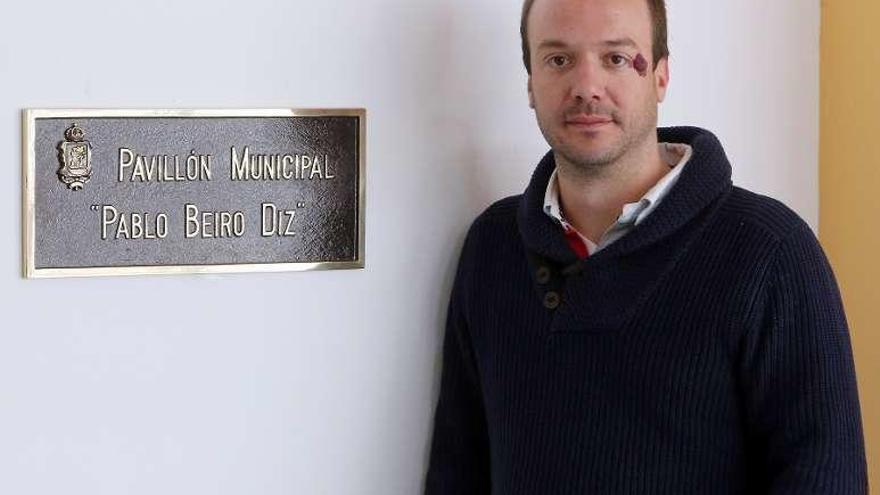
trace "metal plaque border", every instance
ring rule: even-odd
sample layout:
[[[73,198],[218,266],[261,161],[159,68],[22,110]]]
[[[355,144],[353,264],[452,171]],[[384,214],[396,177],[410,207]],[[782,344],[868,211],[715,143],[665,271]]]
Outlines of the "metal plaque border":
[[[223,109],[62,109],[28,108],[22,110],[22,274],[26,279],[171,274],[261,273],[346,269],[363,269],[365,265],[366,145],[366,108],[308,108],[286,109],[277,108]],[[354,261],[334,262],[245,263],[239,264],[142,266],[47,268],[35,268],[35,128],[37,119],[54,118],[189,118],[266,117],[321,117],[326,116],[358,117],[358,248],[357,257]]]

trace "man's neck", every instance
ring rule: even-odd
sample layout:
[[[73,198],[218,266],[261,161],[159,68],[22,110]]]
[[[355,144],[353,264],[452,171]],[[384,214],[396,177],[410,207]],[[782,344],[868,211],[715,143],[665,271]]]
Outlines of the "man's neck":
[[[645,144],[629,153],[595,173],[586,174],[559,156],[556,156],[560,203],[566,219],[579,232],[591,240],[598,243],[605,232],[618,218],[625,204],[637,201],[669,171],[669,167],[661,156],[656,138],[647,140]]]

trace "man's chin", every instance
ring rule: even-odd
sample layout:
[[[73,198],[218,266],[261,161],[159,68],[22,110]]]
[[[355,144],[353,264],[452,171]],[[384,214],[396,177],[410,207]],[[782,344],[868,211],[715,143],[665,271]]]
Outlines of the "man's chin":
[[[603,168],[611,164],[617,159],[618,155],[612,150],[596,150],[589,152],[568,152],[564,151],[560,153],[566,162],[579,169],[592,170]]]

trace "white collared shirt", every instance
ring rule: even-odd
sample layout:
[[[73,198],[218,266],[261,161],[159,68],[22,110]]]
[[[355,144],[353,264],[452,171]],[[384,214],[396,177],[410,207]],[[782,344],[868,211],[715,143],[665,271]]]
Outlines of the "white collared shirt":
[[[594,254],[621,238],[647,217],[659,204],[668,193],[677,181],[682,171],[692,155],[693,149],[689,145],[677,143],[659,143],[660,156],[670,167],[670,171],[663,176],[639,201],[625,204],[617,221],[608,228],[602,236],[598,243],[589,239],[572,227],[564,218],[559,199],[559,190],[557,168],[552,172],[545,195],[544,206],[545,213],[558,222],[567,232],[574,231],[586,244],[589,254]]]

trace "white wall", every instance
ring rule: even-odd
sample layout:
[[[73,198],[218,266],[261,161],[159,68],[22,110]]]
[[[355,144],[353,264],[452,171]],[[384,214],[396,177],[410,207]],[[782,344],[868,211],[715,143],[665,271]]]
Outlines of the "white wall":
[[[545,148],[526,104],[518,41],[519,4],[511,0],[304,0],[85,2],[41,1],[9,3],[0,18],[0,156],[6,168],[0,212],[0,303],[4,317],[0,334],[0,494],[258,494],[409,495],[419,492],[423,477],[436,388],[444,307],[457,252],[469,220],[496,197],[520,192]],[[169,276],[25,281],[20,278],[20,109],[27,107],[324,107],[365,106],[368,110],[367,268],[361,271],[213,276]],[[661,115],[663,123],[703,125],[717,131],[728,150],[739,183],[779,197],[817,225],[818,43],[819,1],[673,0],[670,7],[673,86]],[[73,294],[87,304],[72,305]]]

